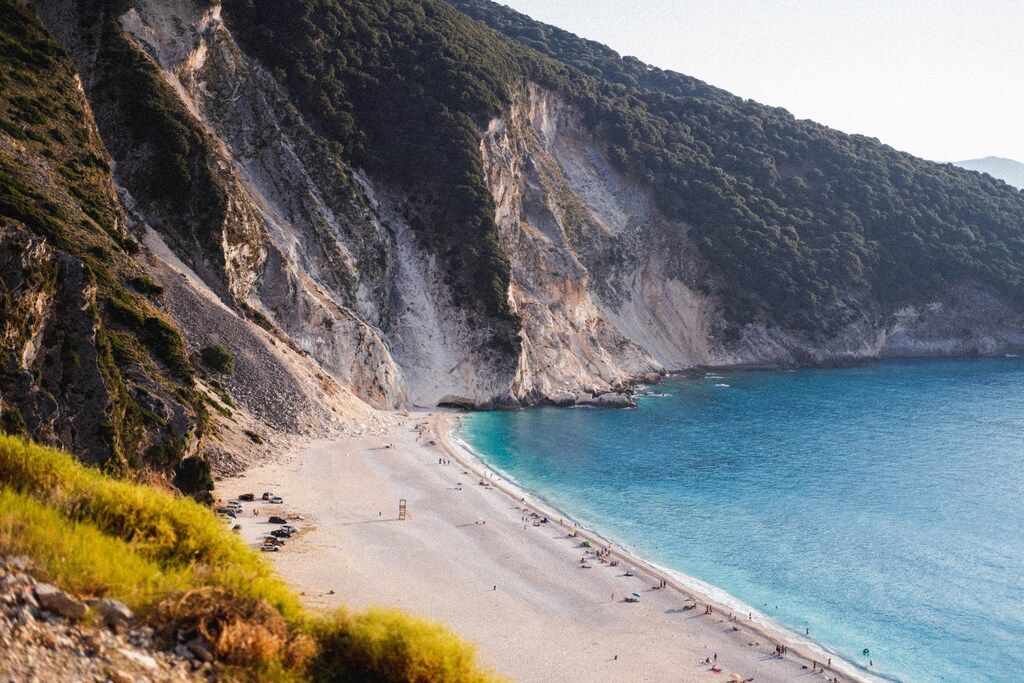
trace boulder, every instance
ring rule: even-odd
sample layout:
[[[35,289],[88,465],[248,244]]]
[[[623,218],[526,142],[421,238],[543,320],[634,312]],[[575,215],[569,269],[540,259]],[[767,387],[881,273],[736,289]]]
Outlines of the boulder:
[[[212,662],[214,658],[204,640],[198,637],[195,637],[186,644],[186,648],[197,658],[206,662]]]
[[[78,620],[85,616],[88,606],[83,602],[50,584],[44,583],[38,583],[35,587],[36,598],[42,608],[71,620]]]
[[[590,397],[583,395],[576,400],[579,405],[589,405],[607,408],[628,408],[635,407],[635,403],[631,396],[622,393],[612,392],[607,392],[594,397]]]
[[[133,612],[123,603],[117,600],[109,598],[104,598],[95,603],[93,608],[100,616],[104,624],[109,628],[114,629],[120,626],[128,624],[134,617]]]
[[[554,394],[550,398],[553,405],[560,406],[570,406],[576,403],[577,399],[576,395],[571,392],[559,392]]]

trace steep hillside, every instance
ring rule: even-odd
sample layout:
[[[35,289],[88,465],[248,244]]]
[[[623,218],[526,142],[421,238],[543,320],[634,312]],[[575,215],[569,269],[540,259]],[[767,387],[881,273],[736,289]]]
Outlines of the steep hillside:
[[[840,133],[810,121],[798,121],[784,110],[741,99],[689,77],[618,56],[610,49],[541,24],[489,0],[451,0],[452,5],[515,39],[593,77],[593,86],[558,87],[583,110],[589,126],[605,145],[611,162],[649,187],[666,215],[691,225],[693,239],[720,280],[716,285],[732,323],[767,320],[785,327],[829,336],[866,313],[873,302],[891,311],[907,303],[924,303],[964,278],[977,278],[1018,303],[1024,300],[1022,284],[1024,197],[1012,189],[945,164],[931,163],[897,151],[873,139]]]
[[[955,162],[957,166],[970,170],[986,173],[995,178],[1001,180],[1019,189],[1024,189],[1024,164],[1015,160],[991,156],[982,158]]]
[[[6,270],[21,273],[7,285],[5,321],[35,320],[33,329],[4,324],[10,371],[2,382],[7,426],[88,453],[171,472],[182,455],[197,453],[227,469],[297,436],[374,427],[377,409],[445,403],[485,407],[542,403],[629,402],[606,394],[653,375],[700,366],[826,364],[889,356],[1002,354],[1024,350],[1024,195],[989,177],[914,158],[865,137],[850,136],[734,96],[686,76],[656,69],[483,0],[289,0],[267,3],[244,0],[34,0],[45,30],[25,3],[5,3],[4,113],[0,149],[13,184],[4,196]],[[67,344],[93,348],[94,362],[46,364],[36,350],[47,326]],[[223,345],[236,362],[234,373],[220,373],[198,361],[200,350]],[[60,425],[93,414],[111,415],[117,438]],[[83,270],[82,283],[53,275],[58,267]],[[49,391],[56,426],[37,416]],[[54,220],[69,237],[59,242]]]
[[[159,310],[159,289],[135,257],[140,248],[129,232],[129,220],[117,198],[111,176],[111,162],[98,133],[73,66],[28,7],[16,2],[0,4],[0,184],[0,274],[5,288],[0,293],[0,328],[3,340],[0,397],[5,431],[25,434],[72,449],[85,461],[119,471],[140,467],[145,461],[164,471],[173,471],[184,457],[193,453],[205,427],[205,409],[194,387],[195,370],[185,352],[178,329]]]

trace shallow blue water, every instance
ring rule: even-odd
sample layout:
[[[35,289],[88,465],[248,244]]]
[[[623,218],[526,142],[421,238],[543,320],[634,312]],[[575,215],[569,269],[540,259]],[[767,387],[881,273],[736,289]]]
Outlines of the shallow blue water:
[[[470,414],[462,435],[484,459],[532,491],[653,560],[717,586],[783,624],[858,663],[869,664],[861,650],[869,647],[875,673],[909,681],[1024,681],[1024,360],[991,360],[893,363],[867,367],[776,373],[733,373],[702,380],[675,380],[653,390],[669,395],[641,397],[638,410],[545,409]]]

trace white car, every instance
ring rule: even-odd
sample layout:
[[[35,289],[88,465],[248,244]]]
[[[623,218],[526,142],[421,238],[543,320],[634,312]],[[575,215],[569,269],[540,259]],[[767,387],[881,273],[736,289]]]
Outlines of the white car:
[[[273,496],[269,499],[269,503],[274,504],[283,504],[284,502],[282,497],[278,496]]]

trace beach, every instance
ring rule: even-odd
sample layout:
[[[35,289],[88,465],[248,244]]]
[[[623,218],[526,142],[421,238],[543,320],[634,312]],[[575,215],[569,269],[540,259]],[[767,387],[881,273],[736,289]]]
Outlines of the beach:
[[[783,680],[878,680],[835,657],[830,670],[819,671],[828,654],[814,649],[798,637],[707,598],[683,577],[662,570],[575,523],[487,468],[452,435],[459,416],[440,411],[389,415],[388,425],[363,435],[302,443],[278,457],[218,483],[216,495],[228,500],[246,492],[282,495],[285,504],[249,503],[238,520],[243,538],[253,544],[277,526],[266,523],[271,513],[288,517],[300,532],[272,557],[278,571],[312,608],[392,606],[444,624],[477,647],[481,662],[516,681],[559,681],[603,677],[632,681]],[[612,547],[604,562],[586,553],[585,541],[593,548]],[[783,659],[773,655],[780,642],[790,648]],[[406,519],[399,520],[399,500],[406,501]],[[623,601],[635,592],[638,602]],[[819,672],[811,673],[816,658]]]

